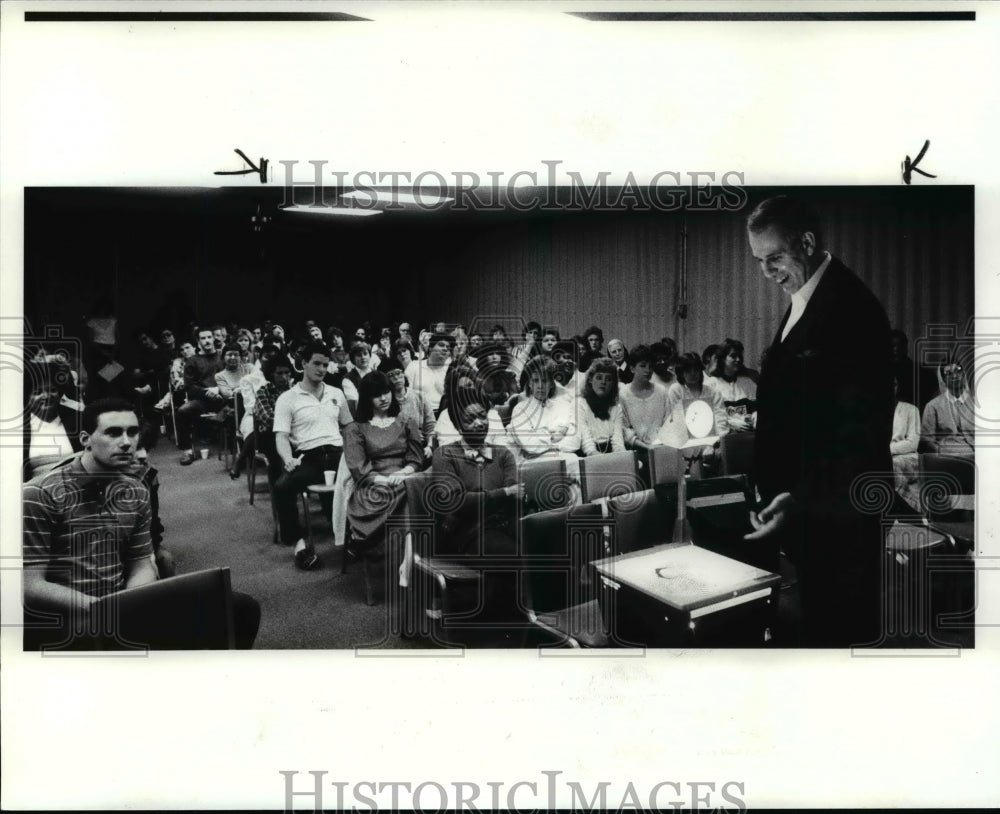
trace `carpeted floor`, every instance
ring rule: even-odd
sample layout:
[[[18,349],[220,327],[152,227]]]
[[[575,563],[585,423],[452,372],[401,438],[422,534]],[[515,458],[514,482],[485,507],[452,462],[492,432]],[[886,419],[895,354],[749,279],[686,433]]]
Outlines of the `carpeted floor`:
[[[179,466],[180,455],[169,439],[162,439],[150,457],[160,476],[160,515],[166,530],[163,544],[175,557],[178,574],[216,566],[230,567],[233,589],[252,595],[261,604],[262,618],[255,648],[303,648],[326,649],[364,647],[427,647],[430,643],[389,635],[388,609],[380,588],[376,587],[377,606],[365,605],[361,565],[353,562],[346,575],[341,574],[342,548],[333,545],[329,521],[321,516],[318,501],[312,500],[312,520],[315,545],[323,563],[307,573],[294,567],[292,548],[272,543],[273,528],[270,502],[262,469],[254,505],[250,505],[245,477],[232,482],[218,458],[197,461],[186,467]]]

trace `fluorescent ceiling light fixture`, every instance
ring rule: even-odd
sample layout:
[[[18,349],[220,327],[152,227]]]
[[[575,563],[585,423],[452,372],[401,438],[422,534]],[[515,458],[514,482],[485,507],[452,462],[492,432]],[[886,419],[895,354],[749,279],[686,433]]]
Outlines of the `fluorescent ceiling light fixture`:
[[[332,206],[321,206],[294,205],[279,208],[278,212],[289,213],[305,213],[325,215],[346,216],[368,216],[381,214],[380,210],[348,207]]]
[[[441,195],[435,192],[426,192],[420,191],[416,193],[396,191],[374,190],[357,190],[342,194],[341,199],[352,199],[361,200],[367,203],[377,202],[384,203],[411,204],[430,206],[455,200],[454,198]]]

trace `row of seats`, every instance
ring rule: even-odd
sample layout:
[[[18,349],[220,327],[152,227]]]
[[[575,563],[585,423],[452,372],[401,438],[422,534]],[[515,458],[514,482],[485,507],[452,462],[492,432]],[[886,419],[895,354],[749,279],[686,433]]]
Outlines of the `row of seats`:
[[[472,558],[438,558],[431,551],[435,506],[423,498],[431,480],[427,474],[412,478],[408,488],[408,509],[398,528],[401,533],[419,532],[413,543],[416,569],[425,581],[416,598],[417,611],[432,595],[440,598],[436,614],[453,629],[473,629],[479,624],[475,611],[484,602],[484,573],[506,570],[516,576],[516,602],[529,624],[551,635],[555,643],[571,646],[608,646],[601,622],[592,562],[669,542],[678,516],[679,451],[666,447],[652,450],[647,459],[630,452],[597,456],[580,460],[580,502],[573,506],[567,492],[544,487],[565,474],[560,460],[531,462],[521,468],[527,494],[525,509],[518,522],[518,556],[488,563]],[[747,475],[731,473],[724,476],[687,482],[687,516],[697,545],[774,573],[778,570],[779,550],[773,542],[747,542],[742,539],[749,528],[748,512],[755,496]],[[951,544],[967,550],[974,544],[974,519],[960,496],[974,494],[974,469],[970,460],[928,454],[920,457],[928,488],[928,519],[950,536]],[[431,634],[448,641],[447,631],[438,630]],[[639,474],[646,469],[650,489]]]

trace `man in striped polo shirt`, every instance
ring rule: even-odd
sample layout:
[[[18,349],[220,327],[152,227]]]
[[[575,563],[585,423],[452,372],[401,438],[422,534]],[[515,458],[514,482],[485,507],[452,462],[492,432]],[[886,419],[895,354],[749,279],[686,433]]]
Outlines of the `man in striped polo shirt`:
[[[90,627],[89,610],[98,599],[119,590],[149,583],[157,580],[150,534],[151,513],[148,489],[128,473],[135,460],[139,423],[130,402],[119,399],[104,399],[88,405],[83,412],[80,439],[84,450],[68,463],[29,482],[23,487],[24,553],[24,589],[26,609],[59,614],[70,627],[64,633],[83,635],[75,644],[83,644]],[[25,639],[26,648],[38,631],[26,626]]]

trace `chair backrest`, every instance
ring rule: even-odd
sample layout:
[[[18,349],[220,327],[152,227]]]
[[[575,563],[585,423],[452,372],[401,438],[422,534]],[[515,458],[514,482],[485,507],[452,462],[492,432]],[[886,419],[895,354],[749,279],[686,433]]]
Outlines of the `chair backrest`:
[[[485,511],[485,494],[480,492],[470,492],[456,479],[435,475],[430,469],[408,477],[405,481],[406,500],[402,508],[387,520],[386,527],[390,539],[396,534],[414,533],[414,549],[423,556],[433,556],[450,555],[454,553],[448,545],[450,538],[461,536],[461,532],[476,527],[481,527]]]
[[[145,646],[153,650],[233,649],[235,645],[233,611],[229,568],[213,568],[161,580],[104,597],[95,605],[96,618],[105,622],[105,630],[113,631],[102,638],[102,649],[132,649]]]
[[[976,472],[974,459],[966,456],[955,456],[932,453],[921,453],[919,458],[920,499],[925,516],[931,520],[964,522],[974,519],[974,497],[976,493]]]
[[[242,392],[238,388],[234,390],[233,402],[235,425],[238,429],[245,412],[245,406]]]
[[[674,447],[666,446],[656,446],[648,451],[649,483],[651,488],[662,484],[677,483],[685,468],[680,450]]]
[[[603,535],[604,521],[598,504],[586,504],[578,506],[538,512],[521,519],[520,562],[520,574],[522,594],[529,608],[537,613],[545,613],[584,603],[595,597],[595,588],[589,574],[589,563],[604,556]]]
[[[730,432],[721,438],[721,471],[723,475],[740,474],[752,475],[754,459],[755,432]]]
[[[677,494],[676,489],[662,487],[658,490],[651,489],[611,498],[608,502],[610,512],[609,523],[612,556],[650,547],[670,541],[674,523],[677,515]]]
[[[565,461],[560,458],[545,456],[522,463],[519,467],[518,478],[525,488],[525,507],[528,512],[545,511],[565,507],[571,502],[574,496],[572,486],[567,478]]]
[[[579,462],[582,497],[583,503],[588,503],[601,499],[643,490],[643,485],[639,477],[635,453],[631,450],[617,453],[599,454],[582,458]]]

